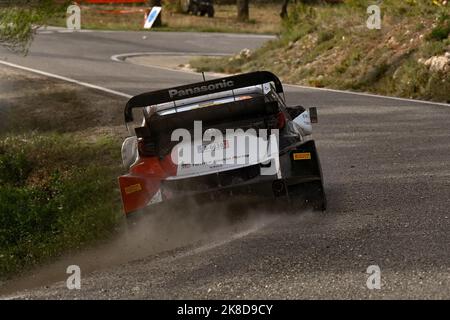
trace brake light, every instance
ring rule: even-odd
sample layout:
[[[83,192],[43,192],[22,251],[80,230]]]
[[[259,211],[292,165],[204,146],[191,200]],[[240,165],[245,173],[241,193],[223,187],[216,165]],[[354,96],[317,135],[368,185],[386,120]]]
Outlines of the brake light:
[[[286,123],[286,119],[284,114],[282,113],[284,112],[279,112],[277,115],[277,128],[280,129],[284,128],[284,127]]]

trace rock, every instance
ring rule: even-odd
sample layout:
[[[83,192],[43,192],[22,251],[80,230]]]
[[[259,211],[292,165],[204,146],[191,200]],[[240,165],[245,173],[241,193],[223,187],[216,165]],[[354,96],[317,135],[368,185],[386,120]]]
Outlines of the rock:
[[[400,72],[400,68],[398,68],[398,70],[397,68],[395,72],[394,72],[392,77],[394,80],[398,78],[398,73]],[[420,63],[424,63],[419,61],[421,60],[421,59],[420,58],[418,62]]]
[[[390,37],[389,38],[387,42],[389,44],[387,45],[394,46],[398,45],[398,43],[395,38],[396,37],[392,36]]]
[[[242,49],[239,54],[240,57],[246,59],[250,58],[251,54],[251,50],[247,48],[243,49]]]
[[[439,56],[434,56],[426,60],[424,63],[425,66],[429,67],[430,71],[435,72],[443,71],[444,72],[450,70],[450,55],[447,55],[447,52],[445,55]]]

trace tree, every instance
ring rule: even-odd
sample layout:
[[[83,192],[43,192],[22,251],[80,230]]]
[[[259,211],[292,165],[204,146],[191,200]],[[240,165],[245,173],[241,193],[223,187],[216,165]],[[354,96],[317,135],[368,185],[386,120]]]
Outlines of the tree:
[[[249,0],[237,0],[237,20],[240,21],[248,21],[249,19]]]
[[[283,0],[283,2],[280,14],[281,18],[283,18],[283,19],[287,17],[288,13],[287,14],[288,3],[289,5],[289,0]]]
[[[45,24],[52,18],[59,15],[64,16],[70,1],[38,0],[4,0],[0,2],[0,45],[8,48],[13,51],[26,54],[30,44],[37,29]]]

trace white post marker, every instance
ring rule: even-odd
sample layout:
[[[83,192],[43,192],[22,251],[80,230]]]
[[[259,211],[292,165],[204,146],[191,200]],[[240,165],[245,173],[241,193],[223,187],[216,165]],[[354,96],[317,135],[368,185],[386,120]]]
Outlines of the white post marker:
[[[152,8],[152,9],[148,15],[145,22],[144,27],[144,29],[150,29],[152,26],[157,17],[160,14],[161,8],[162,7],[156,6]]]

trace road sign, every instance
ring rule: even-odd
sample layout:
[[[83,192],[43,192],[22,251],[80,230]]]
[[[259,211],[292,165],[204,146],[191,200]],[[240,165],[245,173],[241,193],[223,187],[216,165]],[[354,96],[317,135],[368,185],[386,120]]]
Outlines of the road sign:
[[[152,26],[157,17],[161,10],[161,7],[157,6],[154,6],[148,15],[145,21],[144,28],[146,29],[150,29]]]

